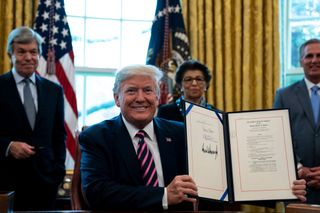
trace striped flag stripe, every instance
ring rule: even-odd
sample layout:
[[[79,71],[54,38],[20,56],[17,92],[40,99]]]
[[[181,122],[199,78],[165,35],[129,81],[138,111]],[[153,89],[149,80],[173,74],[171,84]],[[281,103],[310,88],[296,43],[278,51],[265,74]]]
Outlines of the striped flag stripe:
[[[75,146],[76,142],[74,137],[73,136],[71,131],[68,126],[67,124],[65,127],[66,128],[67,136],[66,144],[67,148],[68,149],[70,154],[73,158],[74,160],[75,158]]]
[[[56,65],[56,75],[58,80],[60,84],[64,89],[64,92],[66,97],[68,101],[72,107],[73,110],[75,114],[77,114],[76,99],[75,93],[71,84],[70,84],[68,79],[60,63],[57,62]]]

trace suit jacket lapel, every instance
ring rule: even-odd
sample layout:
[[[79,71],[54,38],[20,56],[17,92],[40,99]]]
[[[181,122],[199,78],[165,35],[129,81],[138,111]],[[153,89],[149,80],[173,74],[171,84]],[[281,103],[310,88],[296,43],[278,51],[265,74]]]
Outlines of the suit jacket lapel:
[[[38,122],[41,117],[41,116],[45,116],[42,112],[44,108],[50,104],[48,101],[50,101],[50,97],[47,96],[47,92],[45,90],[44,84],[42,80],[39,76],[36,75],[36,82],[37,94],[38,110],[36,115],[36,119],[34,129],[38,128],[37,127]]]
[[[8,73],[9,82],[8,80],[8,91],[12,91],[13,95],[9,97],[11,101],[11,106],[16,108],[18,109],[14,110],[15,112],[19,113],[21,118],[22,118],[22,122],[26,123],[25,124],[24,126],[28,126],[30,129],[31,131],[31,127],[28,120],[24,107],[22,102],[17,88],[16,83],[13,76],[12,71]]]
[[[169,184],[171,181],[171,177],[176,175],[176,169],[174,166],[173,162],[176,162],[175,155],[175,150],[172,146],[174,145],[171,142],[171,135],[163,128],[162,128],[160,120],[156,119],[154,119],[154,127],[158,145],[161,161],[164,180],[165,186]]]
[[[307,87],[304,80],[301,80],[299,84],[297,86],[295,91],[297,95],[299,101],[306,114],[308,119],[312,126],[315,126],[313,115],[313,112],[311,104],[310,97],[308,92]]]
[[[128,173],[131,177],[131,181],[132,179],[136,184],[140,185],[142,182],[142,176],[139,163],[137,157],[132,141],[128,132],[122,120],[121,115],[119,115],[116,120],[115,123],[115,130],[114,128],[115,136],[115,140],[116,140],[115,144],[121,156],[121,157],[127,168]]]

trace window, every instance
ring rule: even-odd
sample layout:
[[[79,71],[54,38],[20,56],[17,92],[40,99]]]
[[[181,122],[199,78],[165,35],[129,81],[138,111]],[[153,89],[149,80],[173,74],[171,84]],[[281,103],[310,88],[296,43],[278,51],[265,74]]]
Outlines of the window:
[[[280,44],[281,46],[281,50],[286,50],[281,54],[282,58],[282,86],[290,85],[292,83],[302,79],[303,75],[303,71],[300,66],[299,57],[299,48],[303,42],[309,39],[314,38],[320,38],[320,0],[280,0],[281,4],[280,6],[281,36]]]
[[[76,70],[76,86],[77,100],[79,115],[79,127],[86,125],[90,125],[112,117],[118,114],[120,110],[114,105],[112,88],[114,81],[114,74],[117,69],[123,66],[131,64],[145,64],[148,46],[151,32],[151,28],[156,6],[156,0],[77,0],[65,0],[65,7],[72,36]]]

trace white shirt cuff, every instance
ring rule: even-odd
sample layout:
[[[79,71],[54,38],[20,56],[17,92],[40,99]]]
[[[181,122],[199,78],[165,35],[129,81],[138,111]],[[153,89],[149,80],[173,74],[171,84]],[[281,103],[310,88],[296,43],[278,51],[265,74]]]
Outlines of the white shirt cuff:
[[[168,208],[167,192],[166,186],[164,189],[164,192],[162,200],[162,205],[164,210],[167,210]]]
[[[8,146],[6,150],[5,157],[8,157],[9,155],[9,151],[11,146],[13,142],[11,141]]]

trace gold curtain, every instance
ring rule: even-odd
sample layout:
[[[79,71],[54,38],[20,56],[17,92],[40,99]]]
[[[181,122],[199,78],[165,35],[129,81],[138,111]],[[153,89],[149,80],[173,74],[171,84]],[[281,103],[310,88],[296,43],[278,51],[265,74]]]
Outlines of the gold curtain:
[[[189,38],[192,57],[206,64],[212,73],[212,81],[209,89],[206,95],[209,103],[222,110],[229,111],[261,109],[264,108],[271,108],[275,92],[279,85],[279,73],[280,69],[279,48],[279,32],[278,13],[279,1],[277,0],[182,0],[182,6],[185,23]],[[241,210],[247,212],[283,212],[284,208],[282,203],[277,203],[276,208],[270,208],[258,207],[247,205],[242,205]]]
[[[190,42],[192,57],[206,64],[212,72],[212,81],[209,89],[206,95],[209,103],[222,110],[228,111],[247,110],[266,108],[271,108],[276,88],[279,86],[279,65],[280,67],[279,51],[278,0],[182,0],[182,6],[184,19]]]
[[[11,30],[19,26],[27,26],[32,27],[33,21],[34,21],[38,3],[39,0],[0,0],[0,33],[1,31],[0,40],[0,59],[1,57],[0,64],[0,74],[7,72],[11,69],[10,60],[6,52],[6,44],[8,35]]]

